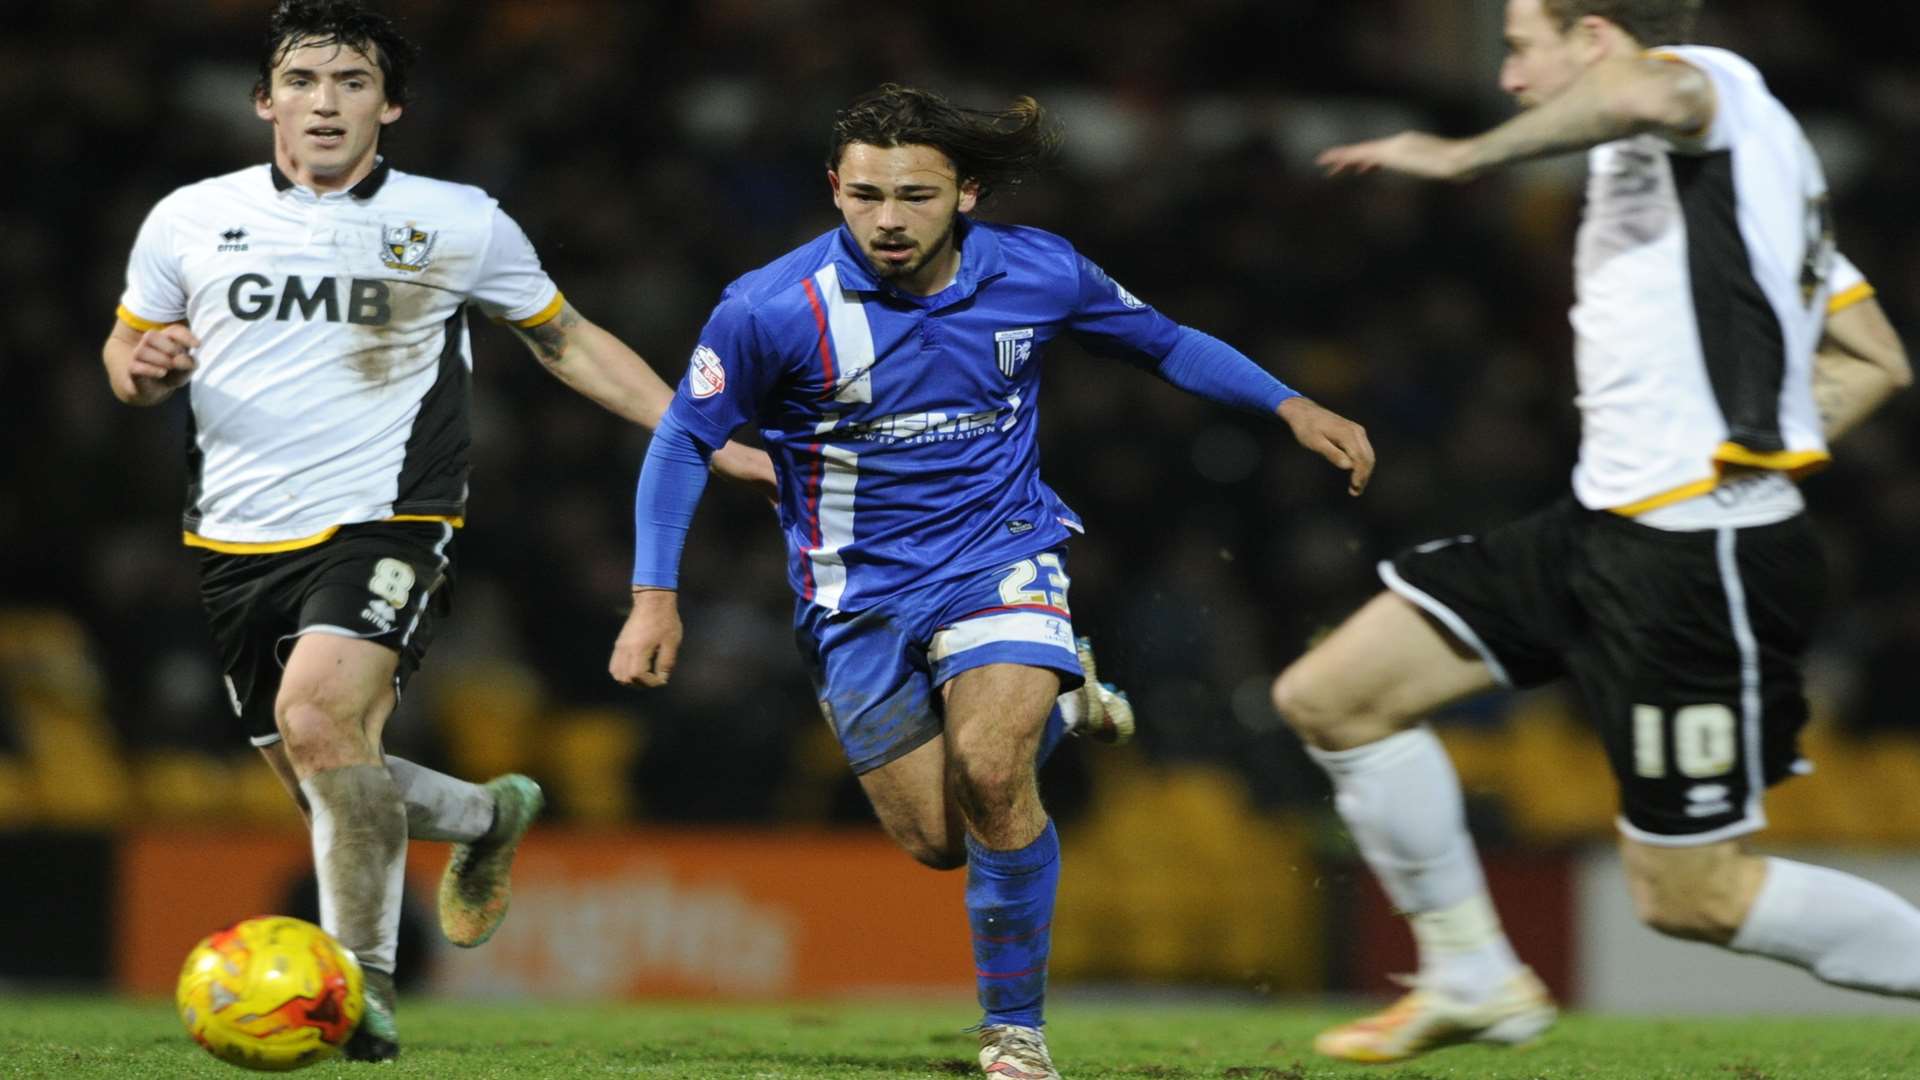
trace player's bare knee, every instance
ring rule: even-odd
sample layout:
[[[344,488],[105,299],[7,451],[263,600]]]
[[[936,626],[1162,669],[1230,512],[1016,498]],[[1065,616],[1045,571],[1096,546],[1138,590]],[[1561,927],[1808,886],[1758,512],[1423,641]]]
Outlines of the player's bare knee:
[[[1629,867],[1631,890],[1639,918],[1648,927],[1664,935],[1685,940],[1724,944],[1733,938],[1745,917],[1745,903],[1732,882],[1711,876],[1666,872],[1657,867]]]
[[[967,859],[964,843],[937,842],[925,837],[909,838],[897,838],[905,850],[920,864],[934,870],[945,871],[957,869],[966,865]]]
[[[1313,664],[1304,658],[1286,668],[1273,684],[1271,695],[1274,708],[1303,741],[1322,749],[1337,750],[1374,741],[1366,735],[1376,726],[1376,719],[1365,702],[1343,700],[1340,694],[1319,677]]]
[[[935,870],[950,870],[965,865],[966,853],[963,838],[958,835],[951,835],[944,818],[935,824],[917,820],[900,821],[883,819],[883,824],[887,833],[904,851],[921,864]]]
[[[359,717],[343,714],[314,701],[295,699],[276,704],[276,720],[288,758],[300,772],[309,774],[316,770],[360,762],[367,755]]]

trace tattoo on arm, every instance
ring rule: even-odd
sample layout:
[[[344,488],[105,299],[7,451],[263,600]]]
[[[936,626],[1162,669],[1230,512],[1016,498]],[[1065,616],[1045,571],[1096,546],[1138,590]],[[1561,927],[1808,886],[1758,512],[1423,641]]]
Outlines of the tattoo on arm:
[[[544,364],[557,364],[563,361],[571,331],[583,321],[568,305],[554,318],[537,326],[526,328],[516,328],[517,332]]]

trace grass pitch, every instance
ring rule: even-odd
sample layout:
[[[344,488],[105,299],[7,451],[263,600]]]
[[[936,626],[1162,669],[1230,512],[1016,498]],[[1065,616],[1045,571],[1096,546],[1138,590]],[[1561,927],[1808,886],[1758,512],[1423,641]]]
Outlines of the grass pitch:
[[[1067,1080],[1127,1079],[1302,1080],[1363,1076],[1394,1080],[1774,1080],[1920,1077],[1920,1046],[1910,1022],[1880,1019],[1652,1019],[1569,1016],[1539,1045],[1517,1051],[1461,1046],[1398,1067],[1350,1066],[1315,1058],[1308,1047],[1313,1033],[1352,1011],[1241,1005],[1075,1003],[1070,995],[1050,1012],[1049,1041]],[[959,1030],[974,1018],[969,1004],[826,1003],[782,1006],[487,1004],[403,1000],[399,1019],[404,1051],[397,1062],[375,1068],[332,1061],[307,1069],[309,1078],[569,1078],[625,1076],[690,1080],[848,1079],[941,1080],[978,1075],[973,1037]],[[0,996],[0,1077],[90,1078],[95,1077],[239,1077],[242,1071],[211,1059],[186,1037],[168,1002],[100,998]]]

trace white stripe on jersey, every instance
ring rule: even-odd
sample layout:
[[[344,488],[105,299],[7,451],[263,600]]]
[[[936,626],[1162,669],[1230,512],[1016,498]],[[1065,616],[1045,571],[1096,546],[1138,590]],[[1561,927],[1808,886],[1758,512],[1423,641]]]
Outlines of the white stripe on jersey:
[[[871,369],[875,361],[875,352],[864,303],[857,294],[845,293],[839,286],[837,265],[830,262],[814,275],[819,295],[824,306],[837,367],[832,400],[850,403],[868,403],[872,402]]]
[[[847,572],[841,550],[854,541],[855,498],[859,477],[859,459],[857,454],[839,446],[821,444],[822,466],[819,495],[818,518],[820,545],[806,552],[811,564],[815,591],[812,601],[822,607],[836,610],[845,593]],[[821,423],[823,427],[831,426],[832,420]]]
[[[1712,80],[1718,101],[1711,128],[1689,144],[1645,134],[1595,147],[1576,259],[1576,305],[1572,311],[1583,434],[1573,491],[1586,507],[1634,513],[1712,489],[1724,464],[1735,464],[1797,472],[1826,461],[1826,449],[1811,389],[1812,356],[1826,316],[1833,251],[1825,226],[1826,180],[1799,125],[1745,60],[1723,49],[1679,46],[1654,53],[1696,66]]]
[[[473,300],[497,318],[526,321],[544,313],[559,295],[521,231],[477,188],[400,173],[384,167],[384,180],[325,195],[277,181],[270,166],[255,166],[179,189],[157,204],[142,228],[130,260],[122,309],[131,325],[185,321],[202,342],[189,389],[197,463],[185,528],[194,537],[244,546],[319,538],[334,526],[401,515],[458,518],[464,510],[468,348],[464,304]]]

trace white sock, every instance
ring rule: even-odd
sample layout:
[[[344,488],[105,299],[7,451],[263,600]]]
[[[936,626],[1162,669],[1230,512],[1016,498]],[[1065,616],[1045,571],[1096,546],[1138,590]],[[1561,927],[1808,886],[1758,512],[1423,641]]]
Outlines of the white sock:
[[[409,839],[471,843],[481,838],[490,829],[494,815],[494,799],[484,787],[424,767],[388,753],[384,759],[405,806]]]
[[[1336,806],[1360,851],[1394,905],[1410,918],[1420,954],[1422,981],[1466,1000],[1483,1000],[1498,991],[1519,965],[1487,894],[1483,873],[1465,823],[1464,802],[1457,776],[1439,739],[1423,725],[1358,748],[1342,751],[1307,750],[1334,780]]]
[[[1056,704],[1062,714],[1065,730],[1072,733],[1085,719],[1082,695],[1085,691],[1085,687],[1059,695]]]
[[[406,847],[406,817],[395,782],[383,765],[356,765],[319,771],[300,783],[312,812],[311,837],[318,885],[321,926],[354,952],[362,964],[392,973],[396,958]]]
[[[1736,951],[1766,956],[1805,968],[1827,983],[1889,995],[1920,997],[1920,909],[1883,887],[1837,870],[1768,857],[1766,878],[1730,948]]]

